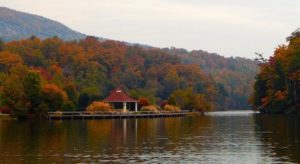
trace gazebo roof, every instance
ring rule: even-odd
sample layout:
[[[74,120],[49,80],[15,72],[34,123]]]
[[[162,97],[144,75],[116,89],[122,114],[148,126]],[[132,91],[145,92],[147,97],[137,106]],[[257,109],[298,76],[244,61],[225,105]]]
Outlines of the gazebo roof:
[[[111,91],[109,96],[102,101],[106,102],[138,102],[138,100],[136,100],[130,97],[119,88],[116,89],[112,91]]]

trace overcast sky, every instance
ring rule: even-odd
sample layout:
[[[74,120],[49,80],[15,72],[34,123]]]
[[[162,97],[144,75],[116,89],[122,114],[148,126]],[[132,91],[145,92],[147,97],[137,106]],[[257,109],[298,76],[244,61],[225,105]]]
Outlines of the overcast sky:
[[[196,50],[200,49],[218,53],[224,56],[239,56],[251,58],[255,57],[254,52],[262,53],[266,56],[270,56],[278,45],[285,43],[285,38],[298,27],[300,27],[300,0],[207,0],[0,0],[0,5],[22,11],[39,15],[56,20],[64,24],[77,31],[90,35],[136,43],[146,44],[158,47],[172,47],[185,48],[189,50]]]

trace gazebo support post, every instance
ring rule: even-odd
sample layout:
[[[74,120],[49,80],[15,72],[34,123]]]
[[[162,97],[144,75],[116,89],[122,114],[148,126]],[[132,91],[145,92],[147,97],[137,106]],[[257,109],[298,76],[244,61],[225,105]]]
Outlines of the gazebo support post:
[[[127,112],[127,103],[125,102],[123,102],[123,112]]]
[[[139,103],[135,102],[135,112],[138,112],[138,104]]]

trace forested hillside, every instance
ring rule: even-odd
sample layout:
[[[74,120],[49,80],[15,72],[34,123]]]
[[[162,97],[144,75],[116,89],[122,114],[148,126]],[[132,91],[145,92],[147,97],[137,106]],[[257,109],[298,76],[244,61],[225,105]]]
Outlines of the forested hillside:
[[[252,86],[254,83],[255,76],[258,70],[258,62],[253,60],[238,57],[232,58],[234,57],[227,58],[213,53],[209,53],[201,50],[197,51],[192,51],[190,52],[184,49],[170,48],[172,49],[165,49],[163,50],[169,54],[178,56],[184,64],[194,64],[199,65],[204,72],[214,80],[219,91],[218,101],[222,109],[249,109],[250,107],[248,103],[248,100],[252,92]]]
[[[34,37],[29,38],[29,39],[4,43],[0,46],[0,70],[1,102],[3,106],[23,114],[29,113],[62,110],[82,110],[94,100],[101,100],[107,96],[112,89],[121,86],[133,97],[147,99],[150,103],[159,105],[165,103],[174,104],[179,106],[183,109],[192,110],[196,107],[192,104],[198,103],[199,110],[204,110],[215,109],[220,107],[218,99],[220,92],[215,82],[201,70],[199,66],[194,64],[182,64],[179,57],[175,55],[169,55],[160,49],[150,48],[146,50],[137,46],[128,46],[122,42],[111,41],[99,42],[97,38],[91,37],[78,41],[64,41],[56,37],[43,40]]]
[[[252,104],[254,109],[257,109],[264,113],[300,113],[300,48],[300,31],[298,30],[291,34],[287,39],[289,45],[282,45],[278,47],[275,51],[273,56],[268,59],[264,59],[261,55],[260,58],[261,62],[260,67],[260,71],[256,78],[253,95],[251,99]]]
[[[58,22],[39,16],[17,11],[3,7],[0,7],[0,36],[3,40],[8,41],[28,38],[33,35],[43,39],[55,36],[57,36],[65,40],[83,39],[85,35],[78,32],[74,31],[62,24]]]
[[[28,39],[2,43],[0,47],[0,78],[2,106],[23,112],[34,112],[42,109],[46,111],[65,110],[82,110],[94,100],[101,100],[107,96],[112,89],[121,86],[133,97],[145,99],[151,103],[159,105],[167,103],[177,105],[186,110],[195,110],[195,103],[203,110],[244,109],[248,108],[247,99],[252,81],[251,77],[256,68],[254,61],[238,58],[226,58],[216,55],[210,57],[208,53],[201,54],[201,50],[183,53],[174,49],[169,50],[154,48],[145,48],[115,41],[100,41],[92,36],[79,41],[64,41],[56,37],[42,40],[33,36]]]

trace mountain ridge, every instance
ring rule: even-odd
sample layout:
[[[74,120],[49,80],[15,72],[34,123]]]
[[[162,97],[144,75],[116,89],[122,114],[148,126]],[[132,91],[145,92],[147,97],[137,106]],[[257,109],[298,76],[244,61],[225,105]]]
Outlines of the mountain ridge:
[[[33,35],[42,39],[56,36],[65,40],[73,40],[82,39],[86,37],[86,35],[71,29],[65,25],[57,21],[49,19],[45,17],[16,10],[5,7],[0,7],[0,37],[5,41],[17,40],[21,39],[25,39]]]

